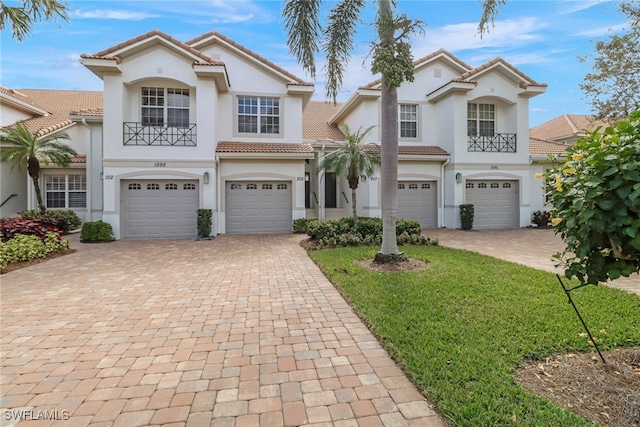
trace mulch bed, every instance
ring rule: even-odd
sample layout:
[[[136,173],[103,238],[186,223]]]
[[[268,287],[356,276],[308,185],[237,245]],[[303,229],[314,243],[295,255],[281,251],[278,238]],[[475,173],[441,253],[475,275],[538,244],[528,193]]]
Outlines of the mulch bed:
[[[535,361],[516,372],[515,377],[525,388],[548,399],[552,402],[603,426],[620,427],[640,427],[640,348],[635,349],[621,349],[602,353],[607,363],[603,364],[596,353],[555,355],[543,361]]]

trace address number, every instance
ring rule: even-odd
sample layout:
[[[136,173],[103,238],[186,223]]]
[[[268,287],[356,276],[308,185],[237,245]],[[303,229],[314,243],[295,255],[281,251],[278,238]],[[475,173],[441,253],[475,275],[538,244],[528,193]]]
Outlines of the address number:
[[[297,181],[304,181],[304,177],[297,177]]]
[[[166,167],[166,162],[155,162],[154,165],[154,167],[161,168]]]
[[[114,175],[105,175],[105,179],[108,180],[112,180],[114,179]]]

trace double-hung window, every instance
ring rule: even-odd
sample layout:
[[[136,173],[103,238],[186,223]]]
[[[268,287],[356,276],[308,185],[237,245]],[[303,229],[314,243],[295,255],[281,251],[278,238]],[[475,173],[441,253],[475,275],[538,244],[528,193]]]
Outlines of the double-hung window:
[[[45,203],[47,208],[82,208],[86,207],[86,175],[45,175]]]
[[[417,138],[417,125],[418,121],[417,114],[417,105],[413,104],[399,104],[399,116],[398,120],[399,126],[399,138]]]
[[[238,112],[238,133],[269,134],[280,134],[280,99],[275,97],[264,97],[238,96]]]
[[[495,136],[495,124],[496,120],[495,113],[495,104],[468,103],[468,136]]]
[[[170,127],[189,127],[189,89],[153,87],[142,87],[141,102],[142,108],[141,112],[142,124],[145,126],[162,126],[166,125]]]

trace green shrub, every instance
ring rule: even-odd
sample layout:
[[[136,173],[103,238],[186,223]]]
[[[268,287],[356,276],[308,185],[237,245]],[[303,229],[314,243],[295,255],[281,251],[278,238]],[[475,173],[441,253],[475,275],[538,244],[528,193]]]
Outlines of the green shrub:
[[[80,238],[81,242],[108,242],[114,240],[114,236],[112,228],[110,224],[105,222],[99,221],[94,222],[85,222],[82,227]]]
[[[308,224],[307,233],[315,243],[315,248],[320,248],[340,246],[380,245],[382,240],[382,232],[383,224],[381,218],[373,217],[347,217],[337,220],[315,221]],[[398,219],[396,225],[397,242],[401,245],[413,244],[422,245],[436,245],[439,243],[421,235],[421,227],[418,221],[406,219]]]
[[[415,235],[413,234],[421,235],[421,226],[419,221],[408,219],[398,219],[396,223],[396,233],[398,236],[404,234]]]
[[[74,211],[70,210],[47,210],[44,215],[51,218],[61,218],[65,219],[67,223],[70,230],[75,230],[80,228],[82,221]],[[20,213],[22,218],[29,218],[38,219],[42,216],[39,210],[26,210]]]
[[[293,232],[296,233],[302,233],[306,234],[308,232],[308,228],[310,224],[311,224],[320,220],[316,218],[299,218],[294,220],[293,221]]]
[[[544,211],[538,210],[533,212],[531,220],[532,220],[532,223],[536,224],[538,228],[545,228],[549,226],[550,224],[550,212],[548,211]]]
[[[197,209],[197,224],[198,238],[203,238],[207,239],[211,236],[212,226],[212,209]]]
[[[460,216],[461,226],[462,230],[471,230],[473,225],[474,215],[474,204],[462,204],[459,206],[460,212]]]
[[[34,235],[26,235],[18,234],[6,242],[0,242],[0,268],[4,269],[7,265],[18,262],[31,260],[39,258],[43,258],[52,253],[56,253],[65,250],[69,248],[69,242],[65,240],[61,240],[57,234],[53,232],[48,232],[44,240]]]

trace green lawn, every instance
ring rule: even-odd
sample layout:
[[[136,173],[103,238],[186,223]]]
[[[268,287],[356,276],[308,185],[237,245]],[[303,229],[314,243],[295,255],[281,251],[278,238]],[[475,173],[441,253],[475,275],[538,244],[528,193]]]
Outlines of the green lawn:
[[[511,375],[514,370],[529,360],[571,351],[594,351],[582,334],[583,329],[560,287],[555,275],[471,252],[438,247],[404,247],[405,255],[430,262],[430,268],[423,271],[399,273],[376,273],[359,266],[356,261],[373,257],[378,248],[345,248],[310,252],[311,257],[348,300],[392,355],[444,416],[460,426],[588,426],[589,422],[527,391],[518,385]],[[640,297],[602,286],[589,286],[571,294],[602,350],[640,346]]]

